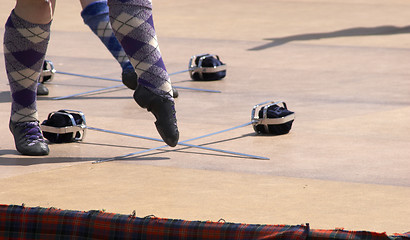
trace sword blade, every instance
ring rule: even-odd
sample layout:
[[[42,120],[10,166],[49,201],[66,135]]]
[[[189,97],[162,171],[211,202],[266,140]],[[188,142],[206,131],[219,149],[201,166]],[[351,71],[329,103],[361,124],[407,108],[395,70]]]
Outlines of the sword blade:
[[[74,97],[87,94],[94,93],[106,90],[117,88],[124,86],[122,83],[121,85],[117,85],[113,86],[100,89],[94,90],[89,91],[75,94],[69,95],[68,96],[56,97],[52,98],[52,100],[60,100]]]
[[[111,81],[122,82],[122,80],[117,79],[109,78],[94,76],[87,75],[81,74],[72,73],[59,71],[56,71],[56,73],[65,75],[69,75],[74,76],[81,77],[94,79],[103,80]]]
[[[120,85],[114,86],[110,88],[102,88],[91,91],[88,91],[61,97],[52,98],[52,100],[60,100],[85,95],[90,93],[94,93],[114,88],[118,88],[125,85]],[[56,71],[56,73],[62,74],[64,75],[68,75],[87,78],[103,80],[119,82],[123,81],[118,79],[109,78],[79,74],[60,71]],[[197,91],[210,92],[217,93],[221,93],[221,91],[216,90],[212,90],[196,88],[187,87],[173,86],[175,88],[191,90]],[[183,73],[188,71],[190,70],[181,70],[183,71],[179,71],[172,73],[170,73],[169,76],[178,74]]]
[[[103,80],[111,81],[122,82],[122,80],[111,78],[102,77],[89,75],[73,73],[61,71],[56,71],[55,73],[66,75],[81,77],[94,79]],[[167,74],[170,76],[175,75],[182,73],[190,71],[188,70],[182,70],[180,71],[179,71]]]

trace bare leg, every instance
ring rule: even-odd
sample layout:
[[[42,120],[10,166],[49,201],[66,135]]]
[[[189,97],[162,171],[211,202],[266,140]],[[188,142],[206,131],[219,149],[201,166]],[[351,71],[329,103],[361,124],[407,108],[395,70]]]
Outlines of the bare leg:
[[[36,24],[48,24],[52,20],[54,12],[55,6],[55,0],[51,0],[49,3],[44,0],[17,0],[17,2],[14,10],[17,15],[23,19],[29,22]]]

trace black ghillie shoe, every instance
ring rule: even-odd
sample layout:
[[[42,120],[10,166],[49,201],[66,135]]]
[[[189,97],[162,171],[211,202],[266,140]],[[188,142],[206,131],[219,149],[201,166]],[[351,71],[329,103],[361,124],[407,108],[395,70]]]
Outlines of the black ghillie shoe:
[[[49,91],[47,87],[42,83],[38,83],[37,88],[37,95],[40,96],[45,96],[49,94]]]
[[[152,92],[146,88],[140,85],[139,84],[134,93],[134,99],[140,107],[145,108],[149,111],[153,113],[157,120],[155,123],[158,132],[165,143],[174,148],[177,144],[179,139],[179,134],[176,117],[175,106],[174,102],[166,98],[157,95]]]
[[[134,72],[136,71],[123,71],[122,74],[122,80],[123,84],[129,88],[129,89],[134,90],[137,88],[138,82],[138,75]]]
[[[173,98],[177,98],[179,96],[179,92],[177,91],[178,90],[173,87],[172,88],[173,94]]]
[[[137,88],[138,84],[138,75],[133,71],[123,71],[122,74],[122,80],[123,84],[129,88],[129,89],[134,90]],[[177,98],[179,95],[178,90],[173,87],[172,86],[173,94],[173,98]]]
[[[10,121],[9,128],[14,137],[15,144],[17,151],[24,155],[38,156],[43,155],[49,155],[49,149],[47,144],[43,136],[38,121],[28,122],[14,122]]]

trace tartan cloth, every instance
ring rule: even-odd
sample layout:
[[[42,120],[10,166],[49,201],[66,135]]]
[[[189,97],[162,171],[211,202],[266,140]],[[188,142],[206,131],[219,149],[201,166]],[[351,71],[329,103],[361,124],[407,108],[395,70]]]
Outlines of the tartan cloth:
[[[387,233],[379,233],[364,231],[347,231],[342,229],[328,230],[317,230],[314,229],[310,230],[308,239],[311,240],[326,240],[330,239],[343,240],[347,239],[358,240],[392,240],[385,234]]]
[[[345,239],[364,240],[410,240],[410,232],[388,236],[384,233],[379,233],[364,231],[348,231],[340,229],[330,230],[320,230],[310,229],[308,225],[264,225],[201,221],[190,221],[152,217],[140,218],[134,216],[109,213],[98,211],[76,211],[37,207],[31,208],[21,206],[0,204],[0,239],[20,240],[25,239],[77,239],[81,240],[90,239],[204,239],[279,239],[300,240],[304,239],[315,240]]]
[[[24,239],[280,239],[299,240],[306,239],[309,231],[309,227],[301,225],[294,226],[284,225],[256,225],[216,222],[194,221],[189,221],[157,218],[153,217],[139,218],[132,216],[94,211],[85,212],[79,211],[62,210],[51,208],[27,208],[22,206],[10,205],[0,205],[0,239],[11,239],[15,240]]]
[[[392,239],[395,240],[410,240],[410,232],[406,232],[408,233],[400,234],[395,234],[389,237]]]

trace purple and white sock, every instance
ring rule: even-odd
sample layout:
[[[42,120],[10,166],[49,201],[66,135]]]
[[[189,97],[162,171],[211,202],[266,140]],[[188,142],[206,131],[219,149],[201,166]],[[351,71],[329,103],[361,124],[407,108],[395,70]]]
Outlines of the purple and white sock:
[[[37,83],[42,67],[50,36],[50,28],[51,22],[48,24],[33,24],[19,17],[12,11],[5,25],[4,42],[4,51],[6,70],[9,81],[12,99],[11,118],[12,122],[19,122],[38,121],[38,116],[36,104],[36,99]]]
[[[136,72],[139,77],[138,82],[149,89],[156,94],[167,98],[173,101],[173,93],[170,79],[161,55],[154,26],[152,11],[152,4],[150,0],[108,0],[109,12],[111,25],[115,35],[125,51]]]

